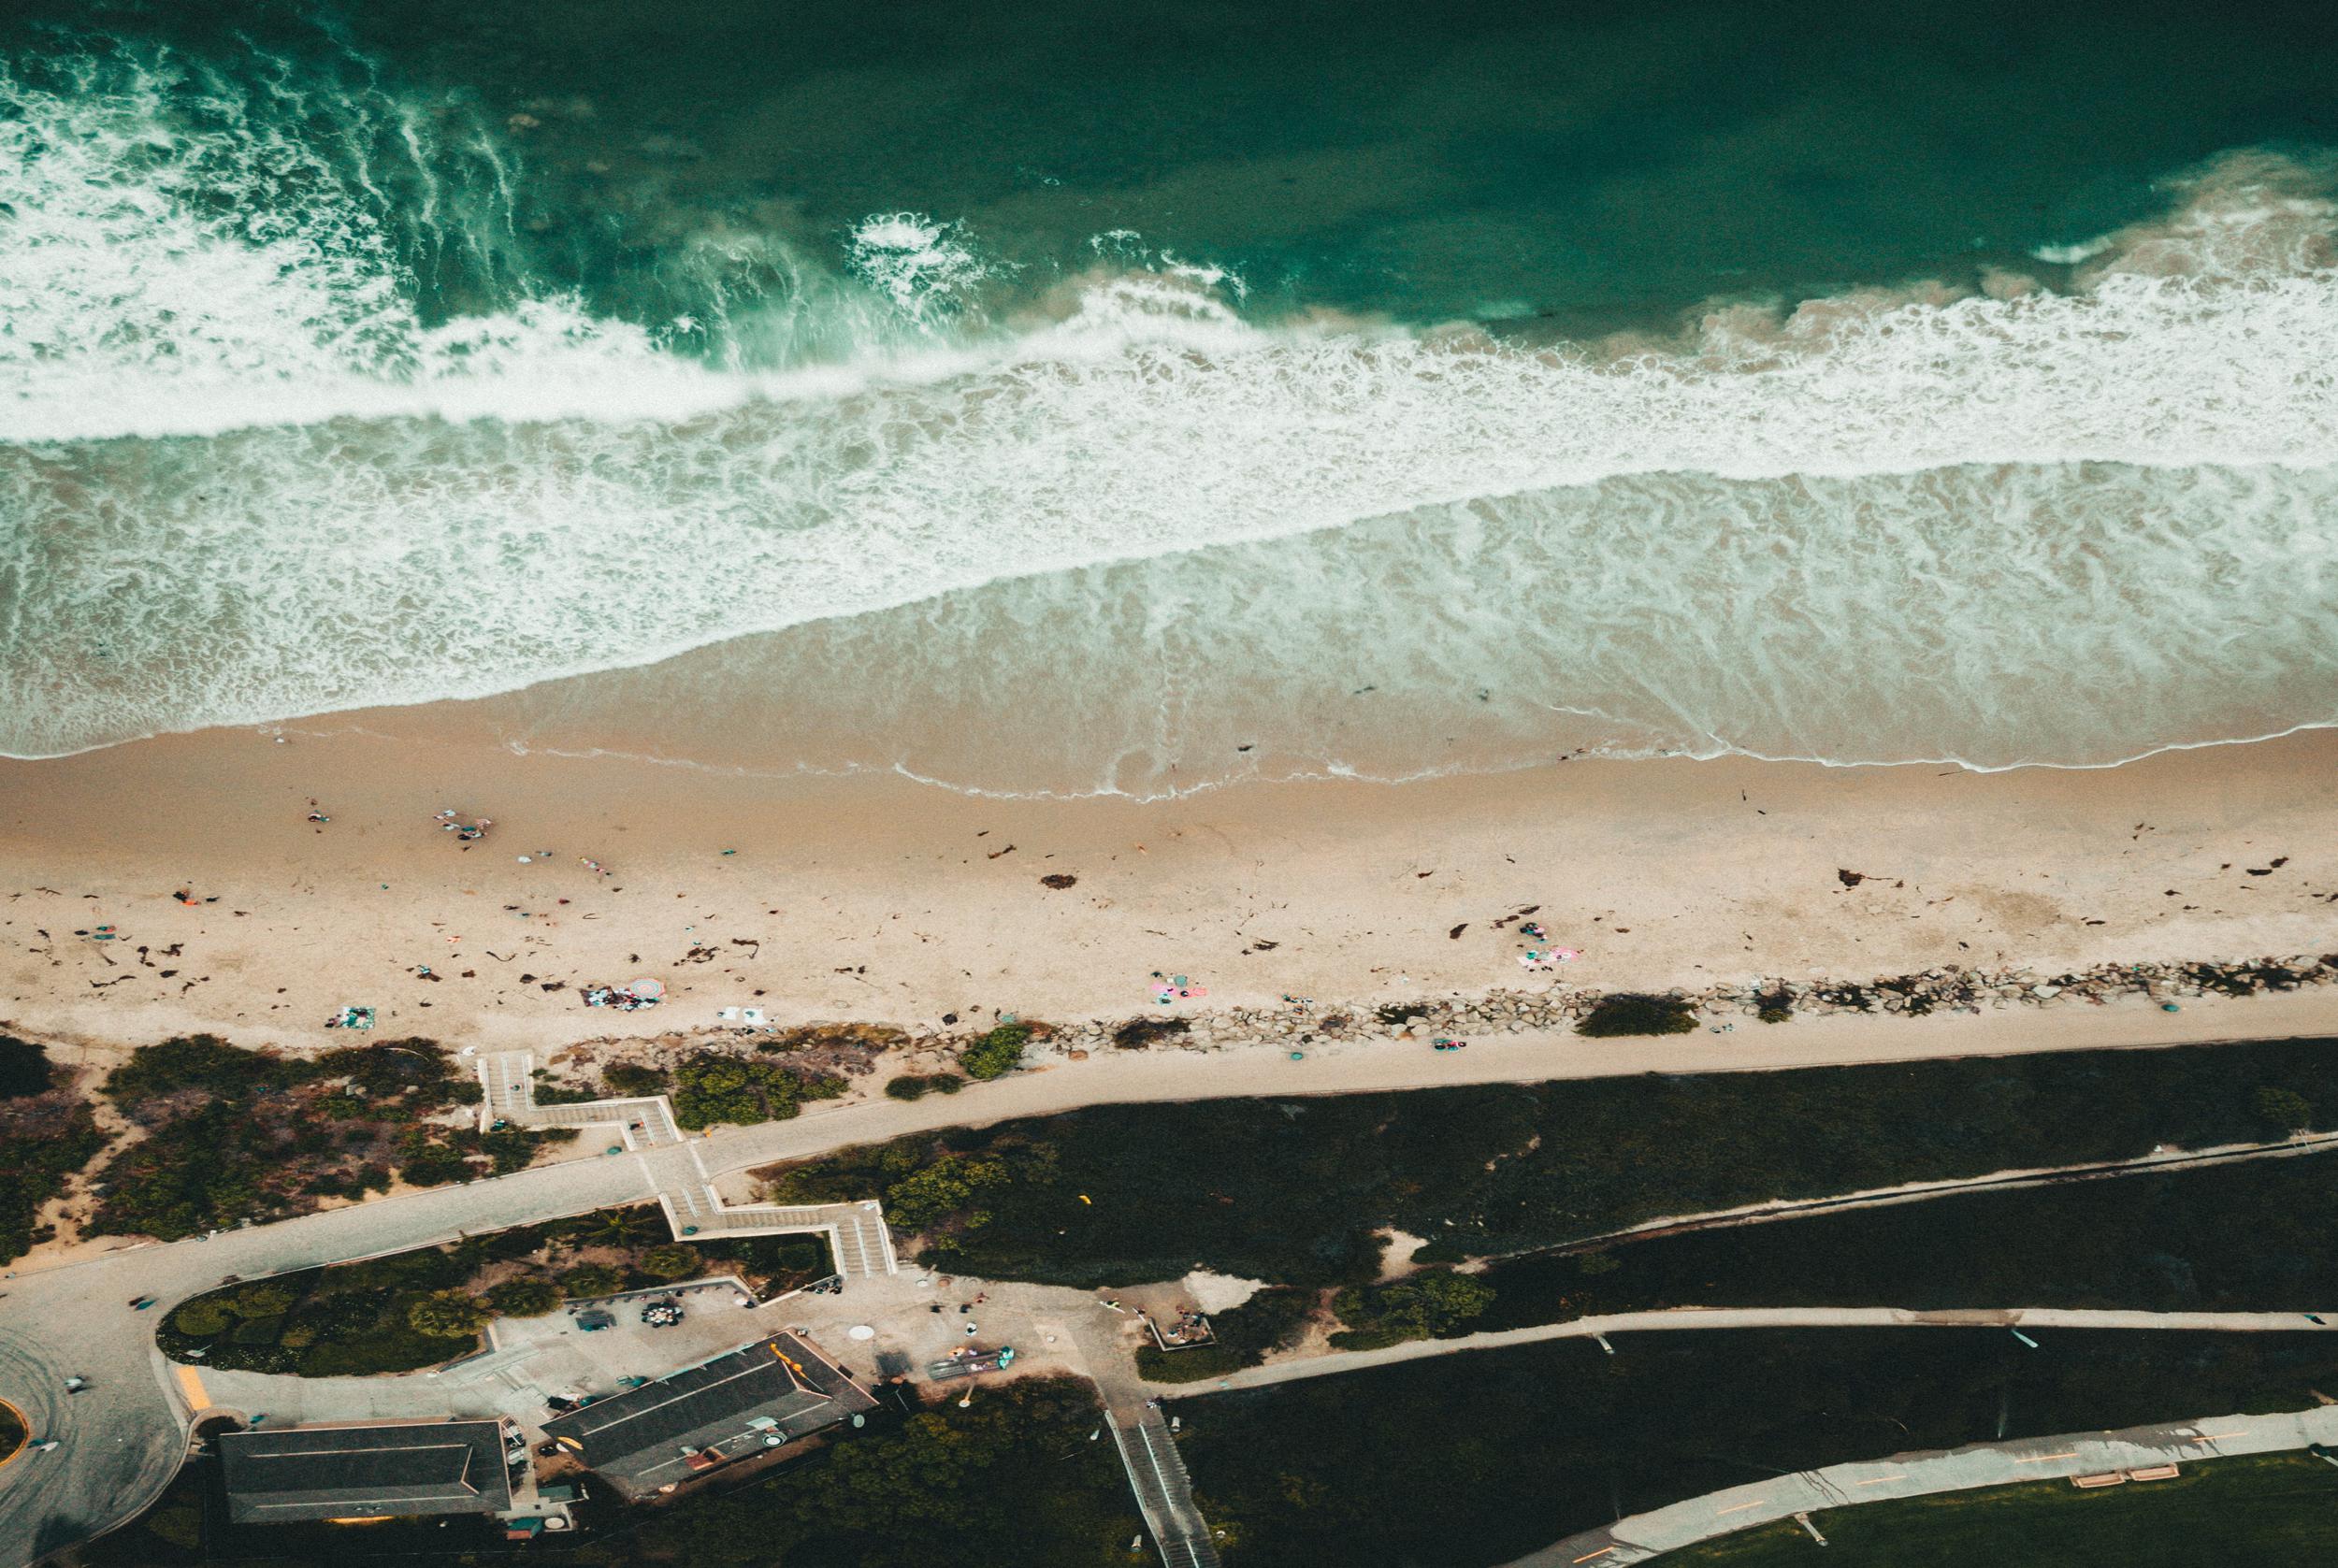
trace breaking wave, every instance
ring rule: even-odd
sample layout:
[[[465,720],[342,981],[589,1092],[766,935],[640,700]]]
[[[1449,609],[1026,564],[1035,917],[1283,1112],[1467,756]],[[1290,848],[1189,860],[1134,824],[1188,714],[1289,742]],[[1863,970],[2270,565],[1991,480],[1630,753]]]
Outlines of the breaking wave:
[[[980,669],[1003,716],[1043,680],[1061,695],[1051,776],[1119,787],[1218,767],[1236,728],[1301,769],[1356,763],[1309,705],[1348,681],[1389,694],[1374,728],[1421,768],[1458,725],[1489,767],[1561,742],[1533,713],[1574,715],[1616,749],[1742,750],[1841,759],[2086,762],[2332,719],[2338,295],[2326,169],[2243,155],[2174,183],[2163,221],[2039,253],[2069,275],[1707,310],[1671,338],[1535,346],[1455,328],[1246,317],[1238,280],[1146,253],[1135,236],[1102,235],[1072,276],[1024,289],[950,219],[880,211],[830,246],[729,225],[675,242],[661,313],[629,320],[553,285],[532,254],[525,163],[460,103],[416,100],[363,74],[332,95],[118,49],[0,71],[0,752],[48,756],[166,730],[500,692],[799,628],[801,647],[861,643],[851,666],[783,654],[781,688],[713,681],[725,700],[867,715],[873,667],[893,699],[974,687],[936,651]],[[945,611],[981,637],[935,637]]]

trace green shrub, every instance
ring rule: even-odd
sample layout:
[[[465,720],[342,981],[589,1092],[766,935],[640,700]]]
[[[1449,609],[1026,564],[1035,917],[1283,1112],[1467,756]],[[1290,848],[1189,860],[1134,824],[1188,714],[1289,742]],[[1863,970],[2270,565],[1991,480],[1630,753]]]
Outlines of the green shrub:
[[[930,1088],[935,1092],[953,1096],[962,1088],[966,1080],[956,1073],[944,1072],[928,1075],[926,1080]]]
[[[663,1070],[640,1064],[619,1063],[604,1069],[601,1074],[603,1085],[610,1094],[620,1097],[651,1097],[664,1090],[669,1081],[669,1074]]]
[[[458,1339],[475,1336],[489,1316],[483,1302],[458,1289],[436,1290],[412,1302],[407,1311],[408,1322],[415,1331],[437,1338]]]
[[[158,1507],[137,1521],[144,1530],[169,1544],[190,1553],[199,1552],[202,1543],[202,1510],[198,1504]]]
[[[623,1287],[623,1277],[617,1271],[605,1265],[584,1264],[569,1270],[559,1276],[558,1283],[565,1297],[570,1301],[612,1295]]]
[[[511,1260],[531,1257],[542,1251],[546,1244],[549,1230],[543,1225],[526,1225],[497,1232],[477,1239],[483,1243],[487,1255],[497,1259]]]
[[[1211,1345],[1166,1352],[1149,1344],[1137,1350],[1137,1371],[1147,1380],[1159,1383],[1184,1383],[1220,1378],[1255,1363],[1254,1359],[1223,1345]]]
[[[1350,1287],[1337,1293],[1333,1308],[1348,1329],[1333,1336],[1332,1344],[1342,1349],[1371,1349],[1409,1340],[1443,1336],[1482,1314],[1494,1299],[1494,1288],[1475,1277],[1444,1271],[1431,1271],[1389,1285]]]
[[[410,1186],[424,1187],[446,1185],[466,1179],[472,1174],[471,1167],[459,1154],[442,1145],[430,1145],[410,1158],[398,1170],[398,1177]]]
[[[1619,993],[1602,998],[1576,1028],[1579,1034],[1595,1037],[1650,1036],[1693,1032],[1696,1026],[1694,1006],[1683,999],[1647,994]]]
[[[2253,1100],[2257,1113],[2269,1128],[2284,1135],[2310,1129],[2314,1110],[2304,1097],[2288,1088],[2270,1086],[2259,1087]]]
[[[128,1060],[110,1073],[103,1085],[105,1094],[125,1106],[184,1090],[200,1090],[219,1098],[239,1099],[261,1088],[280,1086],[285,1081],[285,1064],[276,1058],[229,1044],[210,1035],[176,1038],[135,1050]]]
[[[94,1229],[96,1232],[145,1234],[170,1241],[224,1226],[242,1216],[269,1216],[274,1208],[265,1198],[249,1121],[233,1106],[215,1102],[168,1123],[122,1152],[102,1170],[110,1188],[101,1201]]]
[[[925,1076],[917,1074],[903,1074],[892,1078],[886,1084],[884,1092],[890,1098],[902,1100],[915,1100],[923,1097],[931,1086]]]
[[[1186,1035],[1191,1029],[1190,1019],[1175,1016],[1140,1016],[1123,1024],[1114,1030],[1111,1041],[1118,1049],[1143,1049],[1157,1042],[1173,1039]]]
[[[992,1080],[1002,1076],[1018,1065],[1025,1046],[1034,1032],[1032,1025],[1017,1022],[996,1026],[963,1047],[959,1054],[959,1062],[968,1077],[982,1081]]]
[[[688,1277],[700,1272],[702,1259],[694,1247],[677,1243],[670,1243],[648,1249],[639,1258],[638,1266],[642,1272],[659,1281],[671,1281]]]
[[[200,1297],[176,1309],[168,1320],[170,1327],[180,1333],[195,1338],[209,1337],[224,1331],[234,1319],[224,1303],[213,1297]]]
[[[105,1144],[88,1106],[77,1104],[54,1114],[30,1107],[39,1113],[37,1129],[11,1128],[0,1141],[6,1147],[6,1160],[0,1160],[0,1263],[22,1255],[36,1241],[36,1222],[42,1207],[63,1191],[68,1175],[79,1170]]]
[[[703,1051],[674,1069],[672,1100],[675,1120],[682,1129],[694,1130],[722,1123],[748,1125],[794,1117],[803,1100],[831,1098],[843,1092],[843,1081],[830,1075],[815,1075],[769,1062]]]
[[[286,1321],[281,1316],[242,1318],[236,1326],[230,1337],[232,1344],[243,1346],[272,1346],[278,1344]]]
[[[45,1093],[55,1085],[55,1070],[41,1046],[8,1036],[0,1035],[0,1100],[26,1098]]]
[[[531,1100],[539,1106],[587,1103],[605,1098],[602,1093],[591,1088],[576,1086],[558,1085],[548,1082],[540,1082],[531,1088]]]
[[[249,1318],[281,1316],[291,1309],[296,1298],[295,1291],[280,1284],[262,1283],[243,1286],[233,1298],[233,1306],[238,1316]]]
[[[539,1316],[552,1311],[560,1304],[561,1294],[557,1287],[549,1280],[538,1277],[521,1277],[498,1284],[489,1290],[487,1300],[496,1312],[508,1316],[522,1317]]]

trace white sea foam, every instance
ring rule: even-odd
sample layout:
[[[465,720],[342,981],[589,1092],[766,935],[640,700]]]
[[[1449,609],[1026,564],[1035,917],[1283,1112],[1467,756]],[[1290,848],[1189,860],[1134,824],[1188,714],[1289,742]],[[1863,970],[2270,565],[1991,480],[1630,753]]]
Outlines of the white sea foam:
[[[850,237],[844,276],[790,288],[787,308],[849,321],[787,331],[837,349],[819,363],[684,356],[663,336],[537,292],[512,263],[512,303],[496,315],[426,325],[367,180],[232,101],[197,122],[163,108],[169,67],[147,61],[65,94],[0,79],[0,752],[47,755],[162,729],[503,691],[562,674],[642,665],[704,644],[1120,563],[1175,560],[1146,579],[1146,623],[1220,615],[1284,568],[1243,552],[1280,541],[1293,570],[1252,640],[1294,669],[1351,662],[1358,642],[1414,671],[1415,702],[1434,707],[1485,647],[1538,640],[1537,615],[1580,612],[1580,583],[1628,622],[1673,633],[1550,648],[1546,710],[1585,710],[1636,745],[1780,745],[1819,755],[1937,755],[1919,718],[1878,743],[1875,703],[1930,704],[1964,755],[2073,761],[2121,745],[2116,721],[2057,740],[2061,675],[2073,656],[2109,661],[2145,744],[2213,721],[2153,695],[2185,671],[2130,628],[2186,625],[2255,729],[2332,717],[2323,664],[2332,597],[2331,510],[2316,475],[2338,458],[2338,276],[2329,265],[2333,211],[2288,169],[2251,163],[2194,185],[2172,221],[2116,237],[2065,295],[1854,296],[1781,313],[1720,309],[1678,351],[1615,358],[1366,328],[1260,329],[1235,311],[1235,280],[1153,258],[1086,278],[1058,310],[1002,325],[968,309],[989,273],[962,229],[916,213],[873,217]],[[1375,552],[1378,619],[1328,565],[1371,519],[1443,520],[1403,551]],[[432,184],[434,221],[490,250],[509,205]],[[2073,526],[2087,463],[2117,465],[2131,527]],[[1477,502],[1519,542],[1459,576],[1436,567],[1473,528]],[[1753,613],[1699,614],[1718,558],[1767,585]],[[1980,476],[1943,511],[1907,486],[1931,469]],[[1060,633],[1079,664],[1078,623],[1024,624],[1030,669]],[[358,107],[411,142],[428,124],[389,100]],[[1169,723],[1130,766],[1159,770],[1188,731]],[[1743,516],[1664,501],[1717,483]],[[1950,583],[1956,618],[1917,613]],[[1869,635],[1883,623],[1932,627],[1915,638]],[[1505,597],[1517,573],[1551,590]]]
[[[2115,241],[2112,237],[2103,236],[2084,241],[2061,245],[2046,244],[2033,248],[2028,253],[2036,260],[2052,265],[2072,266],[2087,261],[2112,248]]]
[[[981,256],[959,223],[938,223],[922,213],[896,212],[871,216],[855,228],[848,241],[848,263],[852,271],[888,299],[905,318],[930,332],[954,324],[974,302],[981,286],[1000,269]]]

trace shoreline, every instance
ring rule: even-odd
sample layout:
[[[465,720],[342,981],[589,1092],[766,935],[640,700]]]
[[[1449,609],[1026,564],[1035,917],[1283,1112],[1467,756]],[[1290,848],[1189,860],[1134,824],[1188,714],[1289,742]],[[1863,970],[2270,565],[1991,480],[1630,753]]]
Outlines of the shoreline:
[[[875,1021],[927,1034],[1011,1014],[1064,1025],[1286,1007],[1293,996],[1359,1008],[1544,990],[1703,992],[1782,980],[1797,989],[1935,971],[2031,971],[2043,981],[2105,965],[2244,962],[2338,951],[2338,730],[2158,755],[2113,770],[1956,770],[1696,759],[1575,760],[1526,770],[1385,784],[1245,783],[1164,801],[986,799],[888,776],[766,778],[625,759],[517,754],[460,705],[397,715],[409,734],[205,731],[37,763],[0,762],[0,1027],[103,1052],[193,1030],[288,1047],[422,1033],[453,1043],[559,1045],[715,1027],[721,1007],[759,1007],[773,1025]],[[627,1014],[581,1005],[585,989],[658,978],[666,1004]],[[370,1037],[324,1029],[343,1005],[378,1010]],[[1550,973],[1523,972],[1518,958],[1537,946],[1580,954]],[[440,830],[447,809],[494,823],[477,842]],[[1159,1005],[1154,972],[1196,993]]]

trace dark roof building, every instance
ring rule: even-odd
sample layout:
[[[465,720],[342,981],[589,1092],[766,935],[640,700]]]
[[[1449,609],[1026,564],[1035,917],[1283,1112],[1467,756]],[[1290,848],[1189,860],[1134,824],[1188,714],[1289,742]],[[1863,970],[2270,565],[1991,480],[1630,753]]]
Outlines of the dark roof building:
[[[231,1520],[240,1524],[506,1511],[512,1504],[501,1423],[493,1419],[292,1428],[226,1433],[218,1442]]]
[[[807,1435],[874,1406],[873,1399],[806,1342],[792,1336],[773,1336],[703,1364],[548,1420],[544,1432],[629,1494],[651,1492],[722,1462]]]

